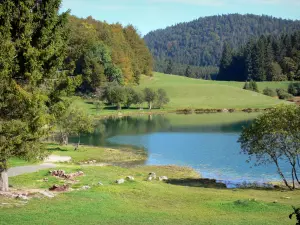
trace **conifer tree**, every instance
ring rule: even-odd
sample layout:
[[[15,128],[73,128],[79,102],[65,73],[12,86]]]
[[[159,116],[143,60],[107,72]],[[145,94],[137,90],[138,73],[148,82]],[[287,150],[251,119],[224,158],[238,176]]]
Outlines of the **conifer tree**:
[[[62,73],[62,64],[66,55],[66,48],[68,37],[68,31],[66,28],[68,12],[60,14],[58,11],[61,4],[61,0],[23,0],[17,1],[11,0],[1,1],[0,8],[0,90],[0,172],[0,190],[4,191],[8,191],[7,162],[11,157],[20,157],[26,159],[37,159],[45,157],[45,152],[41,140],[46,137],[51,127],[53,116],[51,112],[53,105],[59,101],[59,95],[67,80],[63,71]]]

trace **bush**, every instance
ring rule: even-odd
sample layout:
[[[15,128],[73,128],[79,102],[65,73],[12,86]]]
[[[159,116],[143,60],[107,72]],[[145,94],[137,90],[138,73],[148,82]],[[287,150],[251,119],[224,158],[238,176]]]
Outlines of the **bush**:
[[[276,91],[279,98],[279,99],[288,100],[292,99],[293,97],[293,95],[289,94],[286,90],[282,89],[277,89]]]
[[[289,93],[294,96],[300,96],[300,83],[291,83],[288,88],[288,93]]]
[[[274,90],[267,87],[267,89],[266,87],[263,91],[263,94],[268,96],[273,97],[277,96],[276,92]]]
[[[257,84],[255,81],[252,80],[248,83],[247,81],[245,84],[243,88],[243,89],[252,91],[259,92]]]

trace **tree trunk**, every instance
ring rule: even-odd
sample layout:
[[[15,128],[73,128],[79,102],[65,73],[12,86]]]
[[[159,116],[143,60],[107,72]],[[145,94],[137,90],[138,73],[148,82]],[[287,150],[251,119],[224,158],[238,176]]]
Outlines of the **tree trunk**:
[[[277,168],[278,173],[281,177],[287,187],[291,190],[292,190],[294,189],[290,186],[285,178],[285,177],[280,168],[277,160],[273,158],[273,162],[274,161]]]
[[[9,187],[8,178],[7,170],[5,169],[6,167],[6,162],[5,160],[1,162],[2,166],[1,168],[0,166],[0,191],[7,192],[9,191]]]
[[[149,102],[149,110],[153,109],[152,108],[152,102]]]

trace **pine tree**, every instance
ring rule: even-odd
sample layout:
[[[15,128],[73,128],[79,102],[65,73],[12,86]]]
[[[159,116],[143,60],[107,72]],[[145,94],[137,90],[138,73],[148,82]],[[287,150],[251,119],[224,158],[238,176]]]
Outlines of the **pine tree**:
[[[172,74],[173,72],[173,64],[172,60],[166,60],[168,61],[166,70],[165,71],[166,74]]]
[[[232,56],[233,56],[231,47],[226,43],[225,42],[222,55],[220,63],[220,69],[219,73],[217,77],[218,80],[228,80],[228,76],[230,76],[228,69],[231,64],[232,60]]]
[[[191,77],[192,73],[191,67],[188,65],[185,71],[185,74],[183,74],[187,77]]]
[[[68,12],[59,14],[58,10],[61,4],[61,0],[44,0],[40,1],[32,0],[21,1],[7,0],[0,3],[0,66],[0,100],[1,104],[0,117],[0,190],[4,191],[8,191],[8,179],[6,174],[7,166],[7,161],[12,157],[21,157],[25,159],[36,159],[45,157],[45,150],[40,140],[47,136],[53,121],[52,108],[59,100],[59,94],[64,86],[67,79],[62,71],[62,64],[66,55],[66,49],[68,37],[68,31],[66,28]]]

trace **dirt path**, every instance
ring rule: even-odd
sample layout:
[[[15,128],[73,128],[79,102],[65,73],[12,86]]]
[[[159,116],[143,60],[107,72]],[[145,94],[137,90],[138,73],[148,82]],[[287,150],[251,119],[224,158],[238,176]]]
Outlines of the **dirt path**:
[[[37,171],[46,169],[55,168],[56,166],[55,164],[51,163],[42,163],[44,164],[37,165],[25,166],[15,167],[8,169],[8,176],[11,177],[12,177],[28,173],[38,172]]]

